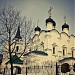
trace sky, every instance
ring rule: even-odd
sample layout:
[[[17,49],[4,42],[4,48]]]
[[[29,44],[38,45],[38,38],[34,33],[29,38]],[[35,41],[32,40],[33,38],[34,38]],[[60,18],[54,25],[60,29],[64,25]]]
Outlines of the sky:
[[[70,34],[74,34],[75,36],[75,27],[74,23],[75,25],[74,19],[75,13],[74,15],[75,10],[74,6],[75,7],[74,3],[75,1],[75,0],[0,0],[0,9],[3,8],[5,3],[8,5],[13,5],[15,9],[20,10],[21,11],[21,15],[24,16],[31,17],[32,20],[35,25],[36,27],[37,25],[38,18],[39,20],[38,26],[42,28],[40,29],[45,29],[46,28],[45,21],[49,16],[48,17],[48,12],[50,8],[50,6],[53,7],[52,12],[52,17],[53,19],[56,23],[56,29],[61,32],[62,30],[62,28],[61,28],[64,23],[64,16],[68,17],[66,19],[67,24],[70,26]]]

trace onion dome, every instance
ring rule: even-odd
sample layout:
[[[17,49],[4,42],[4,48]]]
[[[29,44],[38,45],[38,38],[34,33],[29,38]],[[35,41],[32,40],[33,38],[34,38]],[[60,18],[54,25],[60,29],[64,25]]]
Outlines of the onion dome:
[[[37,26],[35,29],[35,31],[41,31],[41,28]]]
[[[53,24],[54,28],[56,25],[55,21],[51,18],[49,17],[50,18],[46,19],[46,26],[48,22],[54,23]]]
[[[69,25],[65,23],[64,24],[63,26],[62,24],[62,31],[65,27],[66,28],[69,30]]]
[[[18,28],[15,38],[22,39],[22,38],[20,34],[20,26],[18,26]]]

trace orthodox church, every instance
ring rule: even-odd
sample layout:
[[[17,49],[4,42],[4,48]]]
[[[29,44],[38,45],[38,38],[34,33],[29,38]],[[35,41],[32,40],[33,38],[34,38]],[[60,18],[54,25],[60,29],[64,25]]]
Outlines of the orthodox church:
[[[32,73],[34,73],[40,75],[65,75],[63,74],[68,75],[74,75],[75,73],[75,37],[72,33],[72,35],[69,34],[69,26],[66,22],[66,17],[65,20],[64,25],[63,23],[61,30],[62,28],[62,32],[59,32],[56,28],[56,22],[52,19],[51,14],[51,8],[49,11],[49,18],[47,18],[45,22],[46,22],[46,28],[45,30],[41,30],[41,29],[38,25],[34,30],[35,34],[31,40],[30,40],[27,48],[26,49],[26,53],[24,53],[24,55],[19,59],[18,57],[20,54],[13,56],[15,58],[16,56],[17,60],[13,63],[14,66],[18,66],[19,68],[17,69],[19,69],[18,73],[22,75],[22,74],[26,74],[26,72],[30,73],[27,75],[32,75]],[[23,43],[22,38],[20,34],[20,28],[19,26],[16,34],[15,39],[18,39],[16,46],[15,51],[17,51],[17,53],[21,53],[24,49],[24,41]],[[5,62],[8,66],[9,65],[8,62],[9,64],[9,59],[7,58],[3,60],[3,64],[5,64]],[[3,57],[6,57],[7,54],[4,54]]]

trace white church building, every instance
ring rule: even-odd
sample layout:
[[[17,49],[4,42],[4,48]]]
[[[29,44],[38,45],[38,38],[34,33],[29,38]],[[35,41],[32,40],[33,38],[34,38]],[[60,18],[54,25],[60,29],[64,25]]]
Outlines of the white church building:
[[[27,49],[27,53],[26,53],[19,59],[23,61],[23,64],[14,64],[14,66],[16,66],[20,67],[19,72],[20,75],[26,75],[26,70],[28,73],[28,75],[32,75],[33,72],[36,75],[75,75],[75,37],[72,33],[72,35],[69,34],[69,28],[70,30],[68,23],[67,25],[66,20],[63,24],[61,30],[62,28],[62,32],[59,32],[56,28],[56,22],[52,19],[51,14],[51,12],[48,13],[50,13],[49,18],[47,18],[45,22],[46,22],[46,28],[45,30],[41,30],[41,29],[38,25],[34,30],[35,34],[33,38],[31,39]],[[20,28],[19,26],[15,37],[19,39],[19,40],[16,46],[15,51],[17,48],[19,52],[20,50],[20,53],[23,49],[24,51],[24,41],[23,43],[22,38],[20,34]],[[9,60],[8,58],[5,60],[3,60],[3,64],[4,64]],[[5,53],[4,56],[6,56]],[[9,65],[8,63],[7,65]]]

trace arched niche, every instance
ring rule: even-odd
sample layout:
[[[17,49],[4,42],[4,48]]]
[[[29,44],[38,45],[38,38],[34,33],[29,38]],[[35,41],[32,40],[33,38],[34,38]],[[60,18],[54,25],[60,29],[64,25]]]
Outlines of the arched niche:
[[[70,72],[70,67],[68,63],[65,63],[61,65],[61,72],[64,73]]]

